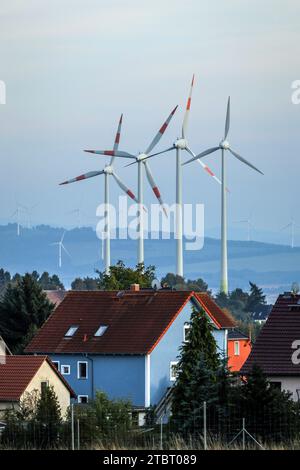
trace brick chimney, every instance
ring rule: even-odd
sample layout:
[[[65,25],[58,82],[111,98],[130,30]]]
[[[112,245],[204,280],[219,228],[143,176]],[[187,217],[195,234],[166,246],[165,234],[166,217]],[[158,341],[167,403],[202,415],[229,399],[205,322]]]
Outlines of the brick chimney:
[[[130,291],[133,292],[139,292],[140,290],[140,285],[138,284],[131,284],[130,287]]]

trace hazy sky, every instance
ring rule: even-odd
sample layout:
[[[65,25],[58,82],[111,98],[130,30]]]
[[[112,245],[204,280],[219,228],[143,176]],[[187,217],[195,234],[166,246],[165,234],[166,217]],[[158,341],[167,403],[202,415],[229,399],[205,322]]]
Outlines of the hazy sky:
[[[103,178],[99,177],[59,188],[59,182],[87,171],[101,169],[107,159],[84,153],[82,148],[111,148],[120,112],[125,114],[120,148],[135,153],[145,149],[173,107],[178,104],[179,108],[169,128],[157,148],[162,149],[171,144],[180,133],[183,113],[192,74],[196,75],[190,120],[189,143],[197,153],[209,146],[218,144],[223,134],[227,95],[231,95],[232,104],[230,140],[232,147],[264,172],[261,176],[228,155],[229,221],[247,217],[252,212],[255,225],[264,230],[276,230],[287,222],[293,211],[298,217],[300,138],[300,106],[291,103],[291,83],[300,77],[300,3],[296,0],[211,0],[207,3],[196,0],[154,0],[150,1],[124,0],[0,0],[0,80],[5,81],[7,89],[7,105],[0,105],[1,201],[0,222],[8,222],[19,201],[27,206],[37,205],[32,215],[34,223],[71,224],[75,217],[67,212],[80,208],[89,217],[94,216],[96,204],[103,201]],[[206,227],[215,227],[219,224],[220,202],[220,187],[195,163],[184,168],[184,202],[204,202]],[[151,165],[165,202],[175,202],[175,154],[171,153],[152,160]],[[116,170],[135,192],[137,167],[123,168],[124,161],[116,161]],[[215,154],[204,159],[220,177],[220,154]],[[147,202],[154,201],[151,190],[146,186],[145,197]],[[112,181],[111,188],[113,201],[120,191]]]

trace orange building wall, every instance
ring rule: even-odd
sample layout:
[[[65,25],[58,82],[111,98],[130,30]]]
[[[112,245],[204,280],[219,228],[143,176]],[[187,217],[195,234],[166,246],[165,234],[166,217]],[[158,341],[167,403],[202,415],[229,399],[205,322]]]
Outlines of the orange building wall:
[[[228,341],[228,365],[229,369],[233,372],[239,371],[249,355],[251,350],[251,342],[247,339],[241,339],[233,340],[235,339],[229,340]],[[239,341],[239,345],[240,353],[239,355],[234,355],[234,345],[235,341]]]

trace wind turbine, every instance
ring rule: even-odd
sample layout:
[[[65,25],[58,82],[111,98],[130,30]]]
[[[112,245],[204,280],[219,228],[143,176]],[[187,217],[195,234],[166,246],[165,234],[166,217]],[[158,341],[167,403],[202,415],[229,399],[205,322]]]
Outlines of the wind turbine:
[[[62,250],[64,250],[67,255],[71,258],[71,256],[65,247],[63,243],[63,242],[65,235],[66,231],[64,231],[61,238],[59,242],[55,242],[50,244],[53,246],[55,245],[58,246],[58,263],[60,269],[62,266]]]
[[[194,82],[194,75],[193,75],[189,94],[182,126],[181,138],[177,138],[172,147],[170,147],[160,152],[148,156],[147,159],[176,149],[176,226],[175,230],[176,236],[176,274],[183,277],[183,224],[182,201],[182,179],[181,156],[181,150],[184,150],[194,157],[196,156],[189,146],[187,139],[187,134],[188,122],[191,104],[192,94]],[[209,167],[200,160],[197,159],[198,162],[206,172],[216,180],[221,185],[221,182]]]
[[[293,249],[295,245],[294,240],[295,242],[295,228],[299,228],[298,224],[297,226],[294,219],[295,218],[291,218],[291,222],[289,223],[280,230],[282,231],[288,228],[292,229],[291,230],[291,245],[290,245],[292,249]]]
[[[92,171],[59,184],[63,185],[79,181],[100,175],[104,175],[105,179],[104,193],[105,207],[105,216],[106,220],[105,233],[106,237],[105,242],[105,271],[108,275],[111,264],[110,239],[110,225],[109,202],[109,177],[112,175],[118,185],[129,197],[137,202],[137,199],[133,193],[121,180],[117,175],[114,170],[113,165],[114,159],[117,154],[123,154],[127,152],[119,152],[118,149],[120,137],[123,115],[121,115],[118,126],[114,144],[113,150],[105,154],[111,156],[110,163],[104,167],[104,169],[100,171]]]
[[[16,216],[17,230],[17,236],[20,236],[20,226],[21,228],[20,216],[22,212],[26,212],[27,208],[19,203],[17,205],[17,209],[15,210],[11,216],[12,218]]]
[[[186,162],[182,165],[185,165],[197,159],[199,159],[216,151],[221,150],[222,162],[222,180],[221,203],[221,280],[220,291],[228,294],[228,272],[227,249],[227,210],[226,177],[226,169],[225,152],[228,151],[236,158],[256,171],[262,174],[263,173],[231,148],[227,138],[230,126],[230,97],[228,98],[224,137],[217,147],[209,148]]]
[[[111,155],[114,157],[120,157],[134,159],[138,166],[138,206],[139,210],[138,239],[138,264],[144,264],[144,241],[143,204],[143,184],[144,168],[145,170],[147,179],[155,195],[166,214],[161,195],[150,168],[149,164],[145,161],[150,153],[159,142],[175,112],[177,108],[177,105],[172,111],[155,136],[145,151],[145,152],[135,155],[127,152],[115,150],[84,150],[87,152],[100,155]]]
[[[254,229],[254,225],[253,225],[251,216],[246,219],[237,221],[234,223],[247,224],[247,241],[251,241],[251,230]]]

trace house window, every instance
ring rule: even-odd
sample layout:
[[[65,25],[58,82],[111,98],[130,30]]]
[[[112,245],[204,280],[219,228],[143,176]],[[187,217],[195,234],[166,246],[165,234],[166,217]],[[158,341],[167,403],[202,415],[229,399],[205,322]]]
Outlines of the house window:
[[[234,344],[234,354],[235,356],[239,356],[240,354],[240,345],[239,341],[235,341]]]
[[[60,365],[59,361],[52,361],[53,364],[58,371],[59,371],[59,363]]]
[[[62,365],[61,367],[61,371],[62,375],[70,375],[70,365]]]
[[[42,381],[41,384],[41,395],[44,396],[45,392],[46,392],[49,385],[49,382],[47,381]]]
[[[97,330],[94,335],[95,337],[99,337],[103,335],[107,329],[109,327],[106,325],[101,325]]]
[[[191,326],[189,323],[185,323],[184,325],[183,338],[184,342],[187,342],[188,340],[188,338]]]
[[[77,374],[77,378],[80,379],[87,379],[88,377],[88,363],[85,361],[79,361],[77,365],[78,365]]]
[[[78,326],[74,325],[72,325],[67,331],[65,334],[65,337],[72,337],[78,329]]]
[[[85,404],[89,403],[88,402],[88,395],[78,395],[78,403]]]
[[[170,381],[175,381],[177,377],[177,366],[178,362],[176,361],[171,361],[170,364]]]

